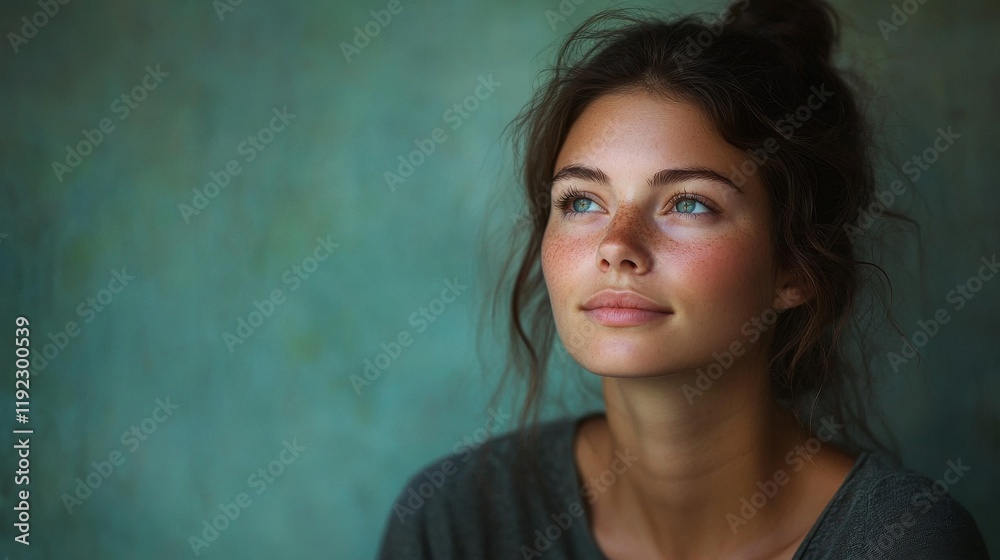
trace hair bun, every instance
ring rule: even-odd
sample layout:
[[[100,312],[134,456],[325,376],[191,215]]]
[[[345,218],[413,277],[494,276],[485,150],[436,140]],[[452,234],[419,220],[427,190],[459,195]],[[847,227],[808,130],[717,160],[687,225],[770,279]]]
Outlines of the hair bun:
[[[830,61],[833,48],[839,37],[839,19],[836,12],[824,0],[736,0],[730,5],[726,18],[728,30],[760,36],[777,44],[785,55],[809,63],[809,57],[816,57],[823,61]]]

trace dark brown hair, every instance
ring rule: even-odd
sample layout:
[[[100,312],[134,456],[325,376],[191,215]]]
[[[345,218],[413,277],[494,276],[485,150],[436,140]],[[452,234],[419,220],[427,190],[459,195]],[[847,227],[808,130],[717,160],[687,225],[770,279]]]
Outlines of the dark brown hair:
[[[798,419],[831,413],[848,427],[841,438],[849,448],[884,447],[865,421],[873,402],[866,333],[877,315],[892,321],[883,293],[888,279],[880,267],[866,260],[861,242],[869,237],[863,214],[875,202],[877,141],[864,104],[865,82],[833,64],[832,52],[839,39],[840,19],[834,10],[822,0],[739,0],[717,19],[688,16],[665,21],[640,10],[608,10],[587,19],[564,40],[541,86],[511,125],[526,209],[513,235],[513,250],[503,263],[490,316],[507,320],[509,349],[501,391],[512,378],[524,380],[524,399],[518,422],[522,428],[536,425],[556,330],[540,267],[541,242],[549,216],[549,192],[555,160],[574,121],[593,100],[610,93],[639,88],[691,103],[700,108],[729,144],[748,152],[748,159],[769,191],[773,218],[773,241],[778,265],[798,272],[811,300],[778,316],[768,350],[773,397],[796,412]],[[906,220],[905,216],[882,208],[883,215]]]

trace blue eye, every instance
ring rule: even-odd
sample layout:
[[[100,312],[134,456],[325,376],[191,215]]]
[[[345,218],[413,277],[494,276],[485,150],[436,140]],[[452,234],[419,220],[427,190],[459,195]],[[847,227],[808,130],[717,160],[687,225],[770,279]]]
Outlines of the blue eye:
[[[698,214],[712,212],[704,204],[696,200],[689,198],[685,198],[677,201],[674,207],[677,212],[688,214]],[[699,206],[701,210],[698,210]]]
[[[587,197],[575,189],[570,189],[569,191],[554,201],[554,206],[562,210],[564,214],[571,214],[588,213],[599,208],[594,200]]]
[[[571,201],[570,204],[571,207],[574,212],[586,212],[592,203],[593,205],[595,201],[585,198],[576,198]]]

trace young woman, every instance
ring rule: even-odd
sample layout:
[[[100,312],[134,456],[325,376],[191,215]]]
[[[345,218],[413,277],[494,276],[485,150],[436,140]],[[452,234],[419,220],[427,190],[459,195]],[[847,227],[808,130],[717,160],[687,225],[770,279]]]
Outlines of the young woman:
[[[516,122],[527,201],[550,200],[542,212],[534,212],[510,297],[514,368],[524,361],[528,387],[524,419],[536,412],[554,327],[570,355],[586,370],[601,377],[606,412],[532,425],[475,450],[475,461],[445,456],[414,476],[393,507],[381,546],[380,558],[849,559],[888,558],[987,559],[980,531],[966,510],[927,478],[902,468],[887,454],[852,444],[850,434],[865,432],[855,393],[860,376],[849,367],[846,335],[866,277],[857,244],[865,231],[861,212],[875,199],[872,138],[854,89],[830,59],[838,34],[837,16],[823,1],[739,1],[715,22],[691,18],[667,21],[615,12],[594,16],[568,37],[549,78]]]

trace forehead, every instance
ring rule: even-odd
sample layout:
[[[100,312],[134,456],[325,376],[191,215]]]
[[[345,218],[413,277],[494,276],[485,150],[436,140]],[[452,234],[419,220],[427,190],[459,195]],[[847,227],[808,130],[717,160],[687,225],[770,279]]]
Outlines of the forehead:
[[[632,90],[600,96],[588,105],[573,124],[559,153],[553,172],[569,164],[581,164],[599,167],[611,177],[626,170],[649,172],[670,167],[708,167],[732,178],[748,155],[724,140],[718,131],[701,110],[693,104],[646,91]]]

